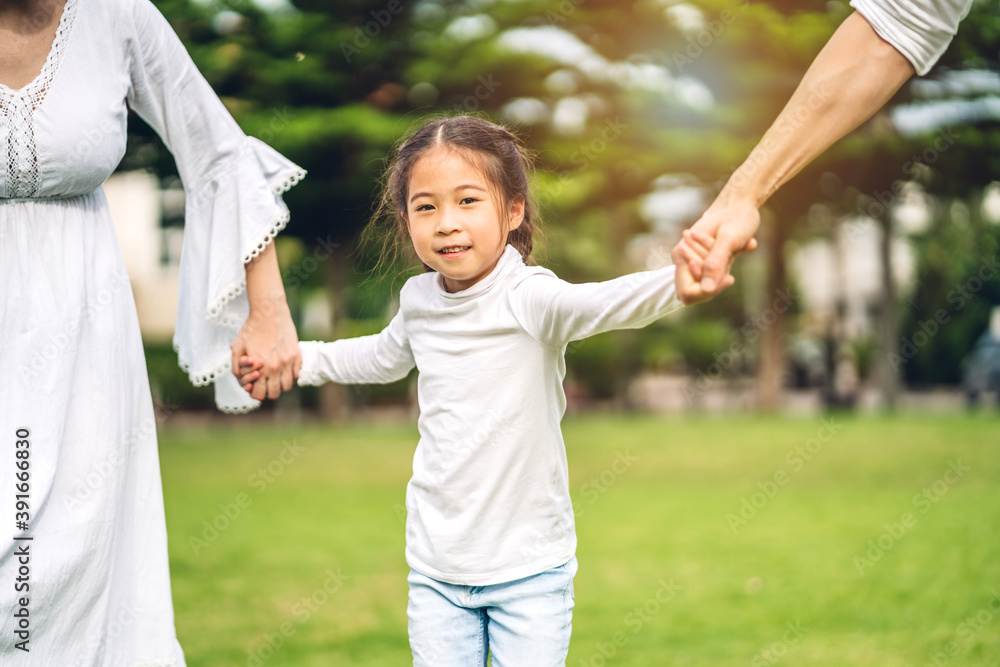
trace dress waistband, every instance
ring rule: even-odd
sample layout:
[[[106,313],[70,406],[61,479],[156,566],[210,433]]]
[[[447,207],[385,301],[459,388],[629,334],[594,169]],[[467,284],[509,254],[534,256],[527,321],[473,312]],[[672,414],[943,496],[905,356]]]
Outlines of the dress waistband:
[[[34,203],[44,203],[49,202],[56,203],[60,203],[75,199],[89,197],[100,191],[100,187],[86,193],[60,196],[25,198],[8,198],[0,197],[0,205],[23,203],[29,202]]]

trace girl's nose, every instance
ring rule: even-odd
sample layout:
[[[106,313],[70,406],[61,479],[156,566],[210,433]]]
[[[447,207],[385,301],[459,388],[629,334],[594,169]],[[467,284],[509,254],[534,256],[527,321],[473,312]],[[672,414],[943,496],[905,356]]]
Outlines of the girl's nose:
[[[443,207],[440,211],[440,215],[438,216],[437,233],[442,234],[449,234],[461,229],[459,212],[453,210],[449,207]]]

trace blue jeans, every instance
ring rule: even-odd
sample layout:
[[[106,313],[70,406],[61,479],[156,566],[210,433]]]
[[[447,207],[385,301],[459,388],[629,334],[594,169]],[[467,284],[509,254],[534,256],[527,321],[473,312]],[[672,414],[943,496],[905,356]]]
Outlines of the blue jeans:
[[[492,667],[564,667],[570,642],[572,611],[574,605],[573,578],[577,570],[576,556],[561,566],[522,579],[486,586],[469,586],[446,583],[430,578],[411,569],[409,574],[408,629],[415,667],[484,667],[487,663],[487,656],[492,653]]]

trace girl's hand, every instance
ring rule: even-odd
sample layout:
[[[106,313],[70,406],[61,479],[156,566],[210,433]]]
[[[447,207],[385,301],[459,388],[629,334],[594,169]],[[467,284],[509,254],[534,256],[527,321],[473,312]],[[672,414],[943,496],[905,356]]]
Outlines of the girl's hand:
[[[679,298],[686,306],[710,300],[718,292],[706,292],[696,278],[702,274],[704,260],[710,253],[715,241],[712,237],[702,232],[692,228],[683,231],[681,240],[672,251],[672,256],[677,268],[675,280],[675,287]],[[735,278],[727,272],[732,263],[732,257],[719,290],[734,284]]]
[[[264,364],[263,359],[250,357],[245,355],[240,357],[239,362],[240,362],[238,375],[239,381],[244,390],[250,393],[253,388],[253,382],[261,376],[261,369]]]

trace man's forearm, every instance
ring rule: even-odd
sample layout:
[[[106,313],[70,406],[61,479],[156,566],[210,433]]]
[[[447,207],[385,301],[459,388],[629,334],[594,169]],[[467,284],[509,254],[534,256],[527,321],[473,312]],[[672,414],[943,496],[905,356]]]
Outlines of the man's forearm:
[[[744,163],[734,173],[718,198],[724,201],[741,201],[759,208],[774,192],[828,147],[869,118],[915,73],[913,66],[902,54],[878,35],[861,15],[855,12],[846,19],[816,58],[785,108]]]

